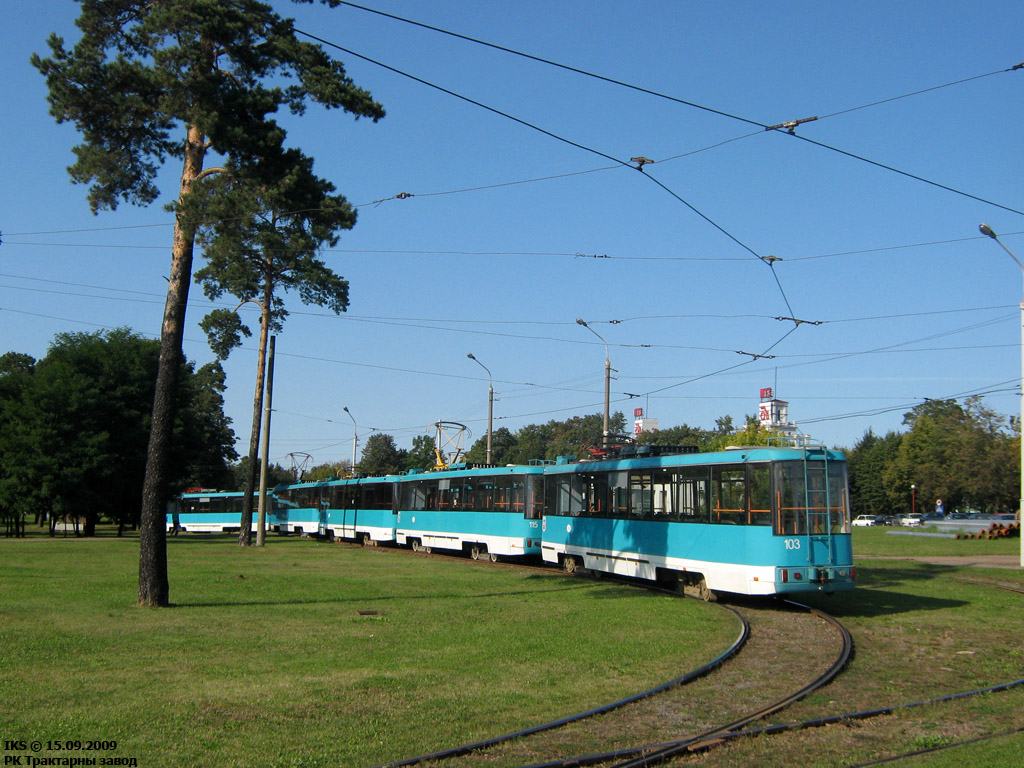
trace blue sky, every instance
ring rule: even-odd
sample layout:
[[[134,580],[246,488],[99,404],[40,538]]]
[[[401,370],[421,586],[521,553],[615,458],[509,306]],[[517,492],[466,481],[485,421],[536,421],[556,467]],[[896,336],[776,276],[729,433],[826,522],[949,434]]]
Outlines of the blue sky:
[[[312,108],[300,119],[286,118],[290,143],[316,158],[316,169],[359,207],[358,223],[324,259],[350,282],[351,306],[340,318],[290,300],[291,317],[278,338],[270,459],[288,466],[290,452],[309,453],[316,464],[351,457],[354,416],[361,447],[372,430],[389,432],[404,447],[439,419],[465,423],[476,439],[486,434],[487,378],[467,352],[491,369],[496,392],[495,427],[511,428],[602,410],[604,346],[574,319],[583,317],[611,345],[613,411],[642,407],[662,425],[714,426],[715,418],[756,413],[760,388],[773,386],[803,432],[828,445],[851,447],[865,431],[899,429],[904,411],[926,399],[985,393],[985,405],[1007,415],[1019,411],[1021,270],[977,226],[984,220],[1024,259],[1021,128],[1024,123],[1024,70],[1005,71],[1024,60],[1024,16],[1012,2],[595,2],[438,0],[426,3],[366,0],[374,8],[717,110],[721,115],[349,7],[273,4],[304,31],[516,118],[511,119],[334,48],[353,79],[383,103],[389,114],[378,124]],[[42,0],[5,9],[2,61],[5,74],[0,199],[0,348],[43,357],[55,333],[125,326],[154,336],[159,330],[170,258],[171,220],[162,207],[176,193],[178,168],[167,165],[158,204],[90,215],[83,188],[67,180],[77,133],[49,117],[43,80],[27,61],[53,30],[74,41],[76,3]],[[247,443],[257,356],[251,342],[228,360],[227,407],[242,446]],[[212,306],[194,286],[187,319],[185,353],[198,364],[212,359],[197,323]],[[795,129],[800,138],[760,127],[818,115]],[[654,160],[641,174],[627,163],[639,155]]]

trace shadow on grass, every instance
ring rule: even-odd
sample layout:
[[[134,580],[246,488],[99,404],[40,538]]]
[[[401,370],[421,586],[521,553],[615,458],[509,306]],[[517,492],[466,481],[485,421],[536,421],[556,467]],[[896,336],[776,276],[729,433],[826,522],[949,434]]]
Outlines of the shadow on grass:
[[[818,608],[837,618],[873,618],[915,611],[945,610],[970,605],[968,601],[932,595],[922,595],[918,589],[921,585],[952,574],[956,570],[941,566],[921,565],[916,567],[874,568],[857,566],[858,586],[852,591],[833,595],[815,594],[793,598],[797,602],[803,602]],[[901,591],[902,586],[916,591],[910,592]]]
[[[593,589],[593,585],[584,583],[563,586],[541,590],[525,590],[472,593],[445,593],[441,592],[413,595],[403,594],[353,597],[281,599],[272,597],[265,600],[254,599],[234,601],[202,601],[171,603],[172,608],[213,608],[255,606],[314,605],[358,604],[366,608],[373,604],[392,601],[431,600],[468,600],[491,599],[574,591],[578,590]]]

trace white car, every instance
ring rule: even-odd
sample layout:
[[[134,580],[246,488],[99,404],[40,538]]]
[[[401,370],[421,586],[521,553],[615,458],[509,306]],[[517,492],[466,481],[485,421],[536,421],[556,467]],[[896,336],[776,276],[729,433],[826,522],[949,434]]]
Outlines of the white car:
[[[912,514],[901,515],[899,518],[899,523],[901,526],[916,527],[923,525],[923,515],[918,513],[910,513]]]
[[[874,515],[859,515],[853,520],[852,524],[859,527],[866,526],[874,526],[882,524],[878,516]]]

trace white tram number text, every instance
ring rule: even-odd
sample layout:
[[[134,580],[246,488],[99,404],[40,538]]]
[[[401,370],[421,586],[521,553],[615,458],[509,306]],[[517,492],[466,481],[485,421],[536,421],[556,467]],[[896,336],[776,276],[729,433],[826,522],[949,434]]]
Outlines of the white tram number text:
[[[799,550],[801,547],[801,543],[800,539],[785,539],[784,542],[787,550]]]

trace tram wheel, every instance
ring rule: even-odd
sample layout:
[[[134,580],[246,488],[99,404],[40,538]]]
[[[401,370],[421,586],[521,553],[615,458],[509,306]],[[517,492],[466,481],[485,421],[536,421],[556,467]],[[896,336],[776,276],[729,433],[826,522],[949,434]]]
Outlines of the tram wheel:
[[[363,547],[371,547],[376,546],[376,542],[374,541],[369,533],[364,533],[361,538],[361,543]]]
[[[567,555],[564,558],[562,562],[562,568],[565,573],[574,573],[577,571],[579,564],[576,557]]]
[[[486,553],[486,549],[479,544],[473,544],[470,549],[470,555],[473,560],[477,561],[482,560]]]
[[[698,598],[706,602],[713,602],[717,601],[717,597],[713,591],[708,588],[706,580],[703,577],[697,585],[697,594]]]
[[[488,552],[488,555],[490,562],[494,563],[498,562],[499,558],[497,554]]]

